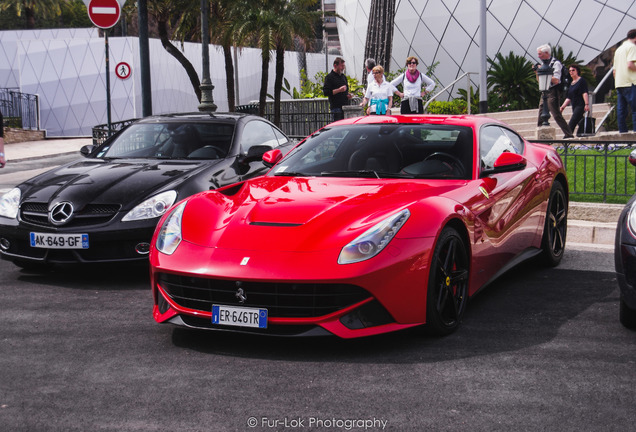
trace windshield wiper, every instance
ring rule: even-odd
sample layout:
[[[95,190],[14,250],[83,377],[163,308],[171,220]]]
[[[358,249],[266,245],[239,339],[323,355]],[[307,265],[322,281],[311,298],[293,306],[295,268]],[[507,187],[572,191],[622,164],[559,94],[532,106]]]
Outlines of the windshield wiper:
[[[378,179],[385,178],[412,178],[413,176],[406,174],[400,173],[396,173],[378,172],[374,170],[354,170],[352,171],[348,170],[346,171],[329,171],[321,172],[321,176],[328,177],[374,177]]]
[[[308,176],[308,174],[299,172],[285,171],[281,171],[273,174],[275,176],[280,176],[299,177],[303,177]]]

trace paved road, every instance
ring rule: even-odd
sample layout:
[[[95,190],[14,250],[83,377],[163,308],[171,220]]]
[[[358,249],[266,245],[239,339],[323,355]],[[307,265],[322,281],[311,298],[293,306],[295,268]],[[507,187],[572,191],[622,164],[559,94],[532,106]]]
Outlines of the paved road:
[[[308,430],[477,431],[626,431],[636,425],[636,373],[636,333],[624,329],[618,322],[618,291],[611,265],[612,253],[568,249],[562,268],[546,269],[532,262],[522,265],[472,300],[460,331],[443,339],[420,337],[407,332],[360,340],[267,338],[191,331],[153,323],[147,269],[115,267],[57,271],[45,274],[28,274],[2,260],[0,267],[0,430],[13,431],[274,431]]]

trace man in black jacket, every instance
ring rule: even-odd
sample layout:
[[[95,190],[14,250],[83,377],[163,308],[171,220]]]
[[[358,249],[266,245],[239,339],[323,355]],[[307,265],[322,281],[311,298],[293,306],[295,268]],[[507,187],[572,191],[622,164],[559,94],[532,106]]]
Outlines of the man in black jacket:
[[[352,96],[349,92],[347,78],[344,74],[345,66],[345,60],[338,56],[334,61],[333,65],[333,69],[325,78],[323,89],[323,94],[328,97],[330,105],[330,110],[333,116],[333,121],[344,119],[344,113],[342,108]]]

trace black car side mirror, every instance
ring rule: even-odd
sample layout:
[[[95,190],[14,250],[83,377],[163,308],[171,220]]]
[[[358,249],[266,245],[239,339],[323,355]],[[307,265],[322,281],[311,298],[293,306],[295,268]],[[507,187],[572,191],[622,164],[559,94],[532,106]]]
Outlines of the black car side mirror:
[[[87,157],[95,150],[95,146],[93,145],[83,145],[80,150],[80,154],[85,157]]]
[[[256,161],[261,160],[264,154],[268,151],[272,150],[271,146],[263,145],[257,145],[249,148],[245,155],[240,156],[239,162],[243,164],[247,164]]]

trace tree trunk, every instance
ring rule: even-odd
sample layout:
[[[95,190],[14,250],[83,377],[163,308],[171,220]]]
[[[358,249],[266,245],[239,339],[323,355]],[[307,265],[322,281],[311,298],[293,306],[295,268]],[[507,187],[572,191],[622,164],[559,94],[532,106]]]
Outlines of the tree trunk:
[[[34,9],[30,7],[25,7],[26,28],[29,29],[35,29],[35,16]]]
[[[282,45],[278,44],[276,50],[276,73],[274,87],[274,124],[280,127],[281,96],[283,79],[284,77],[284,57],[285,51]]]
[[[185,69],[195,93],[199,102],[201,102],[201,97],[200,80],[196,71],[188,59],[183,54],[183,53],[170,42],[167,29],[167,22],[163,20],[159,20],[157,24],[160,39],[165,50],[175,58]]]
[[[234,71],[234,67],[233,60],[231,52],[231,45],[222,45],[225,63],[226,83],[227,90],[228,108],[228,112],[235,112],[235,92]]]
[[[262,53],[262,73],[260,90],[259,101],[259,116],[264,117],[265,115],[265,111],[267,91],[268,80],[269,66],[269,53],[264,51]]]
[[[374,58],[377,65],[382,65],[388,73],[391,61],[391,53],[395,11],[395,0],[372,0],[371,4],[365,49],[365,58]]]

